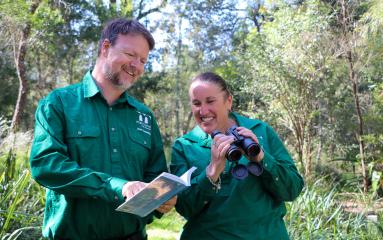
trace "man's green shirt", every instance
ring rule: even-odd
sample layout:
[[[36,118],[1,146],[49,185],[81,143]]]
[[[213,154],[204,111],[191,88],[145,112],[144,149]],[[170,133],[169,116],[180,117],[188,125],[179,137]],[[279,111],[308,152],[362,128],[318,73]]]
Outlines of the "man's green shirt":
[[[216,239],[235,240],[275,240],[289,239],[283,219],[286,212],[284,201],[291,201],[298,196],[304,185],[303,179],[298,172],[292,159],[279,138],[272,128],[262,121],[250,119],[234,113],[230,116],[236,120],[237,124],[247,128],[255,133],[265,154],[261,164],[263,168],[263,172],[259,177],[251,174],[246,178],[242,180],[234,179],[230,173],[232,165],[227,161],[226,167],[221,176],[221,188],[217,193],[206,176],[206,168],[210,162],[212,138],[197,125],[192,131],[177,139],[173,145],[170,169],[175,175],[180,175],[192,166],[196,166],[197,170],[192,174],[192,186],[179,194],[176,206],[177,211],[188,220],[187,221],[180,239],[185,240],[212,240]],[[246,165],[249,161],[243,156],[238,163]]]
[[[81,83],[55,90],[39,103],[36,113],[35,134],[30,157],[32,175],[37,182],[47,188],[45,213],[43,227],[43,235],[50,238],[77,239],[101,239],[125,236],[138,231],[144,231],[146,224],[151,221],[152,215],[142,218],[129,214],[115,211],[116,207],[124,201],[121,191],[124,184],[128,181],[140,181],[149,182],[162,172],[167,171],[162,142],[158,126],[152,113],[147,107],[125,93],[112,106],[108,105],[96,83],[88,71]]]

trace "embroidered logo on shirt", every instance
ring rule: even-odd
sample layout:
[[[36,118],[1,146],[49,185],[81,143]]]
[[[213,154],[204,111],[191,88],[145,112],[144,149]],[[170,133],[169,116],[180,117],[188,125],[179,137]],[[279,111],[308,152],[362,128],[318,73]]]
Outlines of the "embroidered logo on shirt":
[[[137,130],[145,133],[149,135],[151,135],[151,116],[147,114],[137,111],[138,115],[138,119],[136,121],[137,126]]]

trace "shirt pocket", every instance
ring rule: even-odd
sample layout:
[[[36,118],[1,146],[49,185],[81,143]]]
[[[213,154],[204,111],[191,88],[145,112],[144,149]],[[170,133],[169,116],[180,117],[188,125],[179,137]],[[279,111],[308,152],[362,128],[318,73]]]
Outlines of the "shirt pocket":
[[[130,164],[132,164],[136,166],[138,170],[146,165],[148,160],[151,156],[150,157],[151,145],[151,135],[130,128],[128,132],[129,138],[129,143],[126,143],[125,152],[127,159],[129,159]]]
[[[87,167],[91,168],[95,170],[99,170],[96,159],[100,157],[101,145],[101,141],[100,136],[101,134],[100,127],[95,125],[87,125],[75,124],[71,127],[67,129],[66,138],[68,148],[68,152],[71,159],[77,161],[81,167]]]

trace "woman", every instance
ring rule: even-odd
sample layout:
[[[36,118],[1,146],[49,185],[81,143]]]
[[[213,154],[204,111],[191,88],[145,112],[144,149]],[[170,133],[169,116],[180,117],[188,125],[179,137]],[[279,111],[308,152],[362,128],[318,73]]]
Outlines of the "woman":
[[[192,186],[179,194],[176,209],[187,220],[180,238],[181,240],[186,239],[198,240],[209,239],[246,239],[289,239],[283,218],[286,212],[284,201],[292,201],[299,195],[304,185],[303,180],[296,168],[292,159],[279,138],[272,128],[259,120],[249,119],[231,111],[232,103],[232,97],[224,80],[219,76],[210,72],[206,72],[199,75],[193,79],[189,91],[189,95],[193,114],[197,125],[193,130],[176,140],[172,149],[172,158],[170,168],[173,174],[180,175],[193,166],[198,167],[192,177]],[[262,147],[258,155],[250,157],[244,154],[237,163],[226,159],[228,150],[235,139],[232,134],[216,134],[213,140],[210,135],[216,130],[225,133],[231,126],[237,126],[238,135],[251,139]],[[261,171],[254,172],[250,168],[248,176],[239,177],[232,171],[234,166],[259,166]]]

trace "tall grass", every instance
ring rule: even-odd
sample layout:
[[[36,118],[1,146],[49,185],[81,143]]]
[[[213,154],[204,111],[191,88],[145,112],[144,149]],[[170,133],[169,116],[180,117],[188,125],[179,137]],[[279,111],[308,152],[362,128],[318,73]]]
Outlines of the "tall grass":
[[[363,209],[359,212],[354,213],[345,211],[342,203],[345,199],[338,191],[336,186],[331,187],[324,179],[320,179],[312,184],[308,184],[304,189],[301,195],[293,202],[287,204],[288,210],[286,217],[286,223],[291,239],[319,239],[350,240],[354,239],[357,240],[369,239],[374,240],[383,239],[383,233],[381,227],[383,223],[382,211],[379,213],[378,222],[369,221],[366,217],[367,211],[363,211]],[[361,192],[360,194],[354,194],[354,198],[368,206],[367,200]]]
[[[4,180],[4,172],[1,176],[0,181],[1,186],[0,193],[1,197],[0,204],[0,236],[2,240],[5,239],[9,240],[14,239],[37,239],[41,238],[41,229],[40,227],[42,219],[45,192],[42,188],[32,181],[29,171],[26,169],[21,172],[17,179],[6,182]]]
[[[32,132],[30,131],[11,134],[8,122],[4,118],[0,117],[0,206],[0,237],[2,240],[21,239],[41,239],[41,225],[45,200],[45,190],[33,181],[30,176],[29,167],[28,153],[32,138]],[[7,162],[11,148],[11,152],[14,157],[11,158],[12,163]]]

